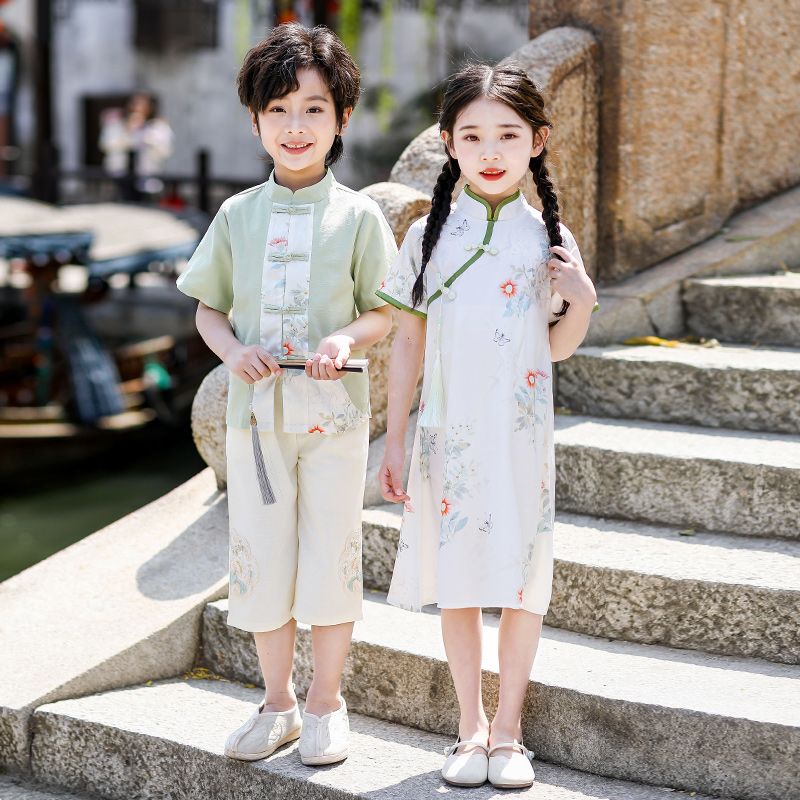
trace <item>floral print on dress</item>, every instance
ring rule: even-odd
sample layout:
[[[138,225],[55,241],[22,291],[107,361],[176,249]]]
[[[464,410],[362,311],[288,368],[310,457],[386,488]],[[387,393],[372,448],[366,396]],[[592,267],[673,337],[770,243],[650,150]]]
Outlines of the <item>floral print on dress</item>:
[[[521,382],[514,394],[517,405],[517,417],[515,421],[514,431],[527,431],[531,444],[535,441],[537,428],[545,425],[545,417],[540,413],[540,409],[547,408],[548,392],[546,381],[550,375],[539,369],[527,369]]]
[[[246,595],[251,592],[258,580],[258,573],[257,564],[253,555],[250,543],[233,528],[231,528],[229,546],[229,567],[230,571],[229,580],[230,591],[242,596]]]
[[[430,469],[430,459],[431,455],[436,455],[437,451],[437,433],[425,427],[420,427],[420,440],[419,457],[421,478],[429,480],[431,476]],[[424,410],[421,408],[420,413]]]
[[[535,537],[542,534],[553,533],[554,523],[554,515],[549,480],[549,462],[544,462],[543,467],[543,476],[540,482],[539,520],[533,539],[529,541],[524,552],[521,565],[521,578],[522,586],[518,592],[518,599],[521,606],[525,586],[527,585],[533,560]]]
[[[338,568],[338,575],[345,589],[350,592],[361,592],[363,583],[362,562],[362,532],[358,531],[351,534],[346,541],[340,556]]]
[[[469,497],[472,493],[477,473],[477,465],[472,456],[471,448],[472,444],[471,440],[474,430],[473,424],[457,424],[448,427],[444,445],[444,472],[439,545],[444,546],[469,524],[470,517],[457,508],[458,502]]]

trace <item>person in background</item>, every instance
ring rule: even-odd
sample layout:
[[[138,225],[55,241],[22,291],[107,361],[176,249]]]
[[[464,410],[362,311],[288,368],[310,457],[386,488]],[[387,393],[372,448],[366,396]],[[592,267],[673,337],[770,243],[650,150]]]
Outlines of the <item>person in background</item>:
[[[140,200],[163,191],[163,183],[157,176],[162,172],[164,163],[173,152],[173,131],[166,120],[156,115],[153,98],[147,93],[137,92],[130,99],[125,110],[114,108],[106,110],[102,116],[99,146],[104,155],[103,166],[108,174],[118,179],[125,200]],[[128,174],[130,152],[134,152],[136,167],[134,185],[126,185],[124,179]]]

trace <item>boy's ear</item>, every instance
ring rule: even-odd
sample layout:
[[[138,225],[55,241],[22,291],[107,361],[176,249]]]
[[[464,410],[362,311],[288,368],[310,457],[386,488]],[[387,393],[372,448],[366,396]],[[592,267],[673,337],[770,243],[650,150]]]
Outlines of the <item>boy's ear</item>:
[[[258,120],[258,115],[252,111],[250,112],[251,120],[251,124],[252,132],[255,137],[260,137],[260,128]]]
[[[348,107],[343,110],[342,118],[342,122],[340,126],[340,133],[346,129],[348,125],[353,109],[353,107]]]
[[[534,137],[533,146],[531,151],[532,157],[538,157],[545,147],[550,133],[550,128],[542,126],[535,134]]]

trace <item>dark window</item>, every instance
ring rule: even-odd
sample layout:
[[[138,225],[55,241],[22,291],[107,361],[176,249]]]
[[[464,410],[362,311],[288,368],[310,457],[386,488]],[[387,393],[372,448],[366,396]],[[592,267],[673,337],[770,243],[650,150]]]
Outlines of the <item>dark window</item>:
[[[218,0],[135,0],[135,38],[134,43],[137,48],[145,51],[190,50],[216,47],[218,38]]]

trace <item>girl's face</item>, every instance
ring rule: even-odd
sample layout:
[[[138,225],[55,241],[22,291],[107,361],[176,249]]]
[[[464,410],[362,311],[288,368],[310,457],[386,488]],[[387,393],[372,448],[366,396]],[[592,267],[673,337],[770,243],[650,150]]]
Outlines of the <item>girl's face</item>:
[[[472,190],[489,202],[498,201],[514,193],[528,171],[530,158],[540,155],[545,145],[549,132],[547,128],[540,129],[535,135],[529,123],[509,106],[495,99],[481,98],[469,104],[456,118],[452,139],[446,130],[441,133],[450,153],[458,162],[461,170]]]
[[[312,68],[304,68],[297,71],[299,88],[280,98],[271,99],[264,110],[257,115],[252,115],[252,133],[260,139],[264,148],[274,161],[276,181],[293,189],[313,184],[325,175],[325,158],[333,143],[335,135],[339,132],[334,101],[328,86],[318,71]],[[344,109],[342,129],[347,126],[352,109]]]

